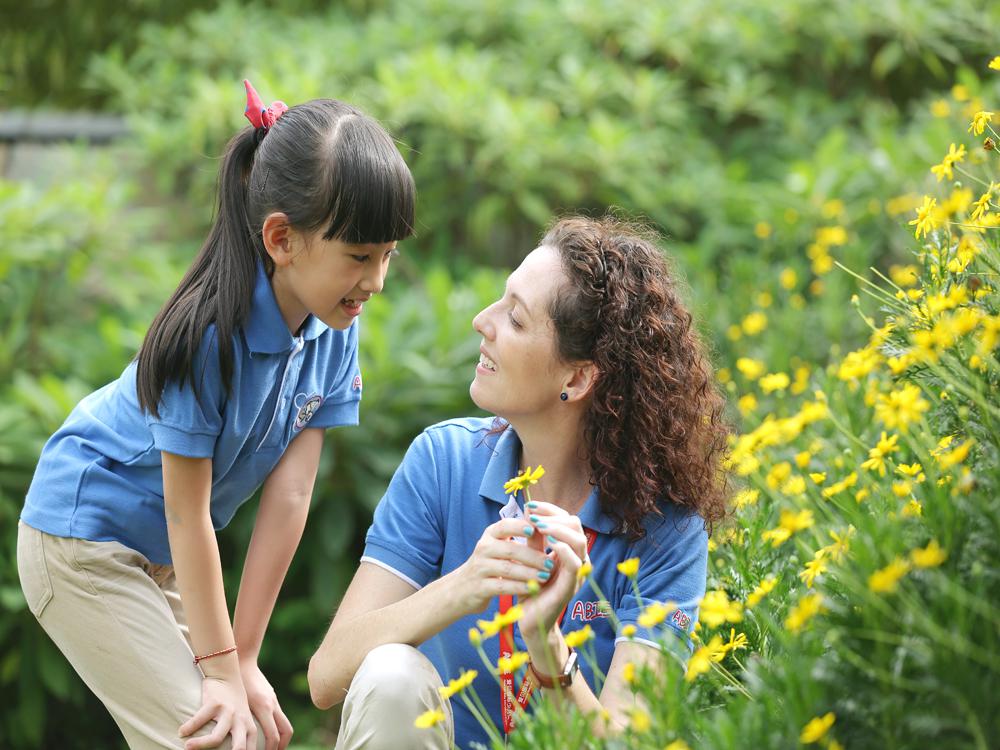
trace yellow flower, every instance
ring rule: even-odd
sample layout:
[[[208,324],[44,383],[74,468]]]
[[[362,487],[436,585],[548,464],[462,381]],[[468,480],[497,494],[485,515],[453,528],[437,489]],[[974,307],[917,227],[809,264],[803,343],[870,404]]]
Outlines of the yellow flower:
[[[910,558],[914,566],[918,568],[925,568],[936,567],[942,564],[947,558],[947,554],[945,550],[941,548],[937,541],[932,539],[925,548],[918,548],[911,551]]]
[[[743,633],[736,634],[735,629],[731,628],[729,641],[723,645],[725,652],[728,652],[747,647],[748,641],[747,636]]]
[[[653,602],[645,607],[640,614],[637,619],[639,625],[645,628],[651,628],[663,622],[668,615],[675,611],[678,608],[674,602],[667,602],[663,604]]]
[[[975,440],[968,440],[952,450],[936,455],[936,459],[939,465],[942,469],[947,469],[965,460],[968,455],[970,448],[974,444]]]
[[[811,744],[819,742],[828,732],[835,722],[835,713],[829,712],[823,716],[811,719],[805,726],[800,735],[800,741],[804,744]]]
[[[1000,56],[996,56],[989,62],[988,67],[993,70],[1000,70]]]
[[[772,466],[765,479],[768,486],[772,489],[776,489],[779,485],[790,477],[791,473],[791,464],[788,462],[781,462]]]
[[[986,126],[992,120],[993,112],[984,111],[980,111],[975,114],[968,130],[968,132],[973,132],[974,135],[980,135],[983,133]]]
[[[577,649],[585,643],[594,637],[594,633],[590,625],[588,624],[582,628],[566,634],[564,640],[569,648]]]
[[[690,750],[689,745],[685,741],[681,739],[677,739],[665,746],[663,750]]]
[[[450,680],[447,686],[443,686],[437,689],[442,698],[448,699],[465,689],[471,684],[478,674],[477,670],[463,671],[459,678]]]
[[[692,655],[688,662],[685,677],[686,681],[690,682],[694,680],[697,676],[706,672],[710,669],[713,658],[719,651],[723,650],[722,638],[716,635],[711,640],[709,644],[699,647]]]
[[[917,517],[922,515],[922,504],[915,499],[911,499],[902,509],[901,514],[908,517]]]
[[[591,574],[593,570],[593,566],[590,560],[588,559],[580,567],[577,572],[577,580],[581,581]]]
[[[903,433],[907,432],[910,424],[919,420],[922,414],[930,408],[930,404],[921,397],[921,391],[919,387],[908,383],[898,390],[892,391],[887,395],[879,394],[875,409],[876,417],[889,429],[900,429]]]
[[[877,470],[880,476],[885,476],[885,458],[890,454],[898,450],[898,435],[893,435],[887,438],[887,433],[883,431],[879,440],[875,447],[869,450],[869,458],[861,464],[862,468],[869,470]]]
[[[909,481],[904,481],[900,482],[893,482],[892,487],[892,491],[897,497],[902,498],[908,497],[912,491],[912,487]]]
[[[708,627],[716,627],[726,622],[739,622],[743,619],[742,612],[742,604],[737,601],[730,601],[725,591],[721,590],[715,590],[706,593],[701,602],[700,609],[700,620]]]
[[[922,472],[922,465],[918,462],[911,464],[901,464],[897,465],[896,470],[899,474],[912,478],[916,478],[917,483],[924,481],[925,476]]]
[[[915,237],[919,239],[921,235],[925,235],[930,231],[934,230],[940,223],[933,212],[937,205],[936,199],[925,196],[923,205],[917,208],[917,218],[909,222],[910,225],[916,225]]]
[[[950,143],[949,153],[945,156],[940,164],[931,167],[932,173],[936,174],[939,181],[946,176],[950,181],[954,178],[952,168],[953,164],[963,161],[966,154],[964,143],[956,151],[956,145]]]
[[[804,595],[798,602],[789,612],[784,624],[787,629],[796,634],[800,632],[812,618],[824,611],[822,595],[816,593]]]
[[[766,594],[773,590],[777,583],[777,578],[773,576],[769,576],[762,580],[754,590],[747,598],[746,607],[748,609],[752,608],[760,602]]]
[[[759,490],[753,489],[745,489],[737,493],[733,501],[734,506],[738,509],[741,509],[747,506],[752,505],[757,503],[759,498]]]
[[[820,553],[817,553],[817,556],[807,564],[803,570],[799,572],[798,577],[806,584],[808,588],[812,588],[814,582],[817,577],[828,570],[827,564]]]
[[[821,495],[825,498],[829,498],[838,494],[855,485],[858,477],[856,473],[854,471],[842,480],[830,485],[822,490]]]
[[[620,632],[621,636],[627,638],[631,638],[636,634],[637,630],[636,626],[632,624],[627,624],[622,627]]]
[[[781,490],[782,493],[793,497],[801,495],[806,492],[806,483],[803,477],[796,475],[791,477],[782,485]]]
[[[763,331],[767,326],[767,317],[763,312],[755,311],[746,316],[741,323],[741,327],[744,334],[748,336],[753,336]]]
[[[751,393],[752,394],[747,394],[739,398],[737,405],[742,415],[747,416],[755,410],[758,406],[758,402],[755,395]]]
[[[868,586],[870,590],[876,593],[892,593],[897,589],[899,580],[909,571],[909,564],[897,556],[890,564],[870,575],[868,579]]]
[[[515,652],[510,657],[502,656],[498,658],[497,665],[502,674],[509,674],[515,672],[531,660],[528,653],[524,652]]]
[[[931,113],[936,118],[943,118],[949,116],[950,112],[950,106],[946,99],[938,99],[931,103]]]
[[[766,375],[760,379],[759,384],[763,392],[767,394],[777,391],[785,390],[790,385],[790,378],[786,373],[780,372]]]
[[[856,530],[853,525],[849,525],[847,529],[842,534],[832,530],[828,532],[833,542],[825,547],[821,548],[817,553],[817,558],[821,554],[829,558],[835,562],[839,562],[849,551],[850,541]]]
[[[796,287],[798,279],[794,269],[787,267],[779,273],[779,284],[783,289],[790,290]]]
[[[437,709],[433,709],[420,714],[413,723],[416,728],[426,729],[430,728],[445,720],[445,715],[443,711]]]
[[[477,624],[483,636],[488,638],[493,636],[500,632],[505,626],[512,625],[520,619],[523,614],[523,607],[520,605],[515,605],[509,609],[506,613],[497,613],[491,621],[478,620]]]
[[[506,494],[510,494],[525,489],[530,485],[536,484],[545,472],[543,467],[540,464],[533,472],[530,466],[526,467],[519,475],[505,482],[504,489]]]
[[[759,222],[755,225],[754,230],[755,236],[761,239],[767,239],[772,233],[772,226],[766,222]]]
[[[640,733],[648,732],[651,727],[651,720],[649,714],[637,707],[630,710],[631,723],[631,727],[635,732]]]
[[[847,381],[860,379],[874,370],[881,361],[881,356],[877,350],[870,346],[849,353],[839,365],[837,375],[840,380]]]
[[[974,209],[970,217],[973,222],[977,221],[985,214],[989,211],[991,196],[992,198],[992,190],[995,184],[996,183],[991,183],[990,188],[984,193],[980,197],[974,204]]]
[[[894,264],[889,266],[889,277],[897,286],[904,287],[914,286],[918,282],[919,274],[918,269],[912,264],[903,266]]]
[[[535,595],[539,593],[540,589],[540,585],[538,581],[534,579],[527,581],[528,595]]]
[[[827,476],[825,472],[810,472],[809,476],[815,484],[820,485],[825,482]]]
[[[617,564],[617,570],[622,574],[630,578],[636,576],[637,572],[638,572],[640,560],[637,558],[630,558]]]
[[[763,362],[745,357],[739,357],[736,362],[736,367],[743,376],[749,380],[753,381],[757,379],[766,372],[766,367]]]
[[[471,644],[475,647],[479,647],[482,642],[482,635],[477,628],[470,628],[468,632],[468,637]]]
[[[955,99],[955,100],[960,102],[967,101],[970,97],[967,86],[961,84],[957,84],[952,87],[952,95]]]
[[[634,662],[626,662],[623,668],[622,675],[624,681],[629,684],[634,684],[636,677],[636,668]]]

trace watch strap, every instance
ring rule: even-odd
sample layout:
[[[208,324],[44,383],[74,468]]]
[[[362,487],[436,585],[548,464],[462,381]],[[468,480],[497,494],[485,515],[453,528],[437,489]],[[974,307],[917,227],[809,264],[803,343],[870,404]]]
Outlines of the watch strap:
[[[529,662],[529,667],[534,679],[542,688],[551,689],[557,686],[561,688],[567,688],[572,684],[574,676],[579,669],[578,655],[574,649],[569,648],[569,656],[563,668],[561,673],[553,677],[541,674],[535,667],[534,662]]]

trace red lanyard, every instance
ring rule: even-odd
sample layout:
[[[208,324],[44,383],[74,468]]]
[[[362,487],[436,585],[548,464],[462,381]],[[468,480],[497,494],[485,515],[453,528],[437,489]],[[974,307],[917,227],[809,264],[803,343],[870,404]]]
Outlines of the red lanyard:
[[[523,679],[519,690],[514,694],[514,677],[513,672],[501,673],[501,708],[503,724],[505,734],[509,734],[514,728],[514,709],[513,701],[516,701],[521,710],[525,709],[535,686],[529,669]],[[500,655],[509,659],[513,654],[513,625],[507,625],[499,633]],[[499,599],[499,612],[504,615],[513,605],[513,597],[509,595],[501,595]],[[587,551],[588,557],[597,537],[597,532],[588,528],[584,528],[587,541]],[[564,617],[565,607],[557,620],[560,626]]]

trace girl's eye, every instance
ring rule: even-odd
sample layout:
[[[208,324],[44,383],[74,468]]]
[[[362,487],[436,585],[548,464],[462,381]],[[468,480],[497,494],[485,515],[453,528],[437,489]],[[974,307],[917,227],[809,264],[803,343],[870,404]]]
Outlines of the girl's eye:
[[[398,257],[399,253],[398,249],[393,248],[386,252],[383,259],[388,260],[392,258]]]
[[[360,263],[366,263],[369,259],[369,255],[351,255],[350,257]]]

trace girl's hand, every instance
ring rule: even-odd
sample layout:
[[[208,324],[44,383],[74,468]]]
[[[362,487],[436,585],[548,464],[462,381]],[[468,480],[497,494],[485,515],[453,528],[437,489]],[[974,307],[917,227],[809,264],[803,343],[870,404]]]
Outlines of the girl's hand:
[[[552,564],[546,565],[546,556],[540,547],[515,541],[512,537],[530,537],[537,534],[533,526],[523,519],[508,518],[497,522],[486,528],[469,559],[449,575],[455,599],[463,613],[481,612],[486,608],[492,598],[501,595],[526,596],[530,591],[528,582],[544,583],[549,577]]]
[[[529,546],[543,552],[546,547],[551,549],[548,557],[554,564],[550,579],[535,596],[521,598],[520,603],[524,611],[518,626],[530,650],[542,646],[557,627],[555,622],[580,586],[577,574],[587,556],[587,540],[579,518],[552,504],[534,501],[526,505],[529,521],[537,531],[530,539]]]
[[[240,670],[250,709],[264,736],[266,750],[286,750],[293,733],[293,728],[280,706],[274,690],[259,668],[256,661],[240,661]]]
[[[211,721],[217,723],[209,734],[188,740],[185,744],[185,750],[200,750],[219,746],[228,735],[232,736],[232,750],[251,750],[256,747],[257,729],[248,704],[246,692],[238,673],[225,677],[205,677],[202,683],[202,706],[194,716],[179,728],[180,737],[188,737]]]

